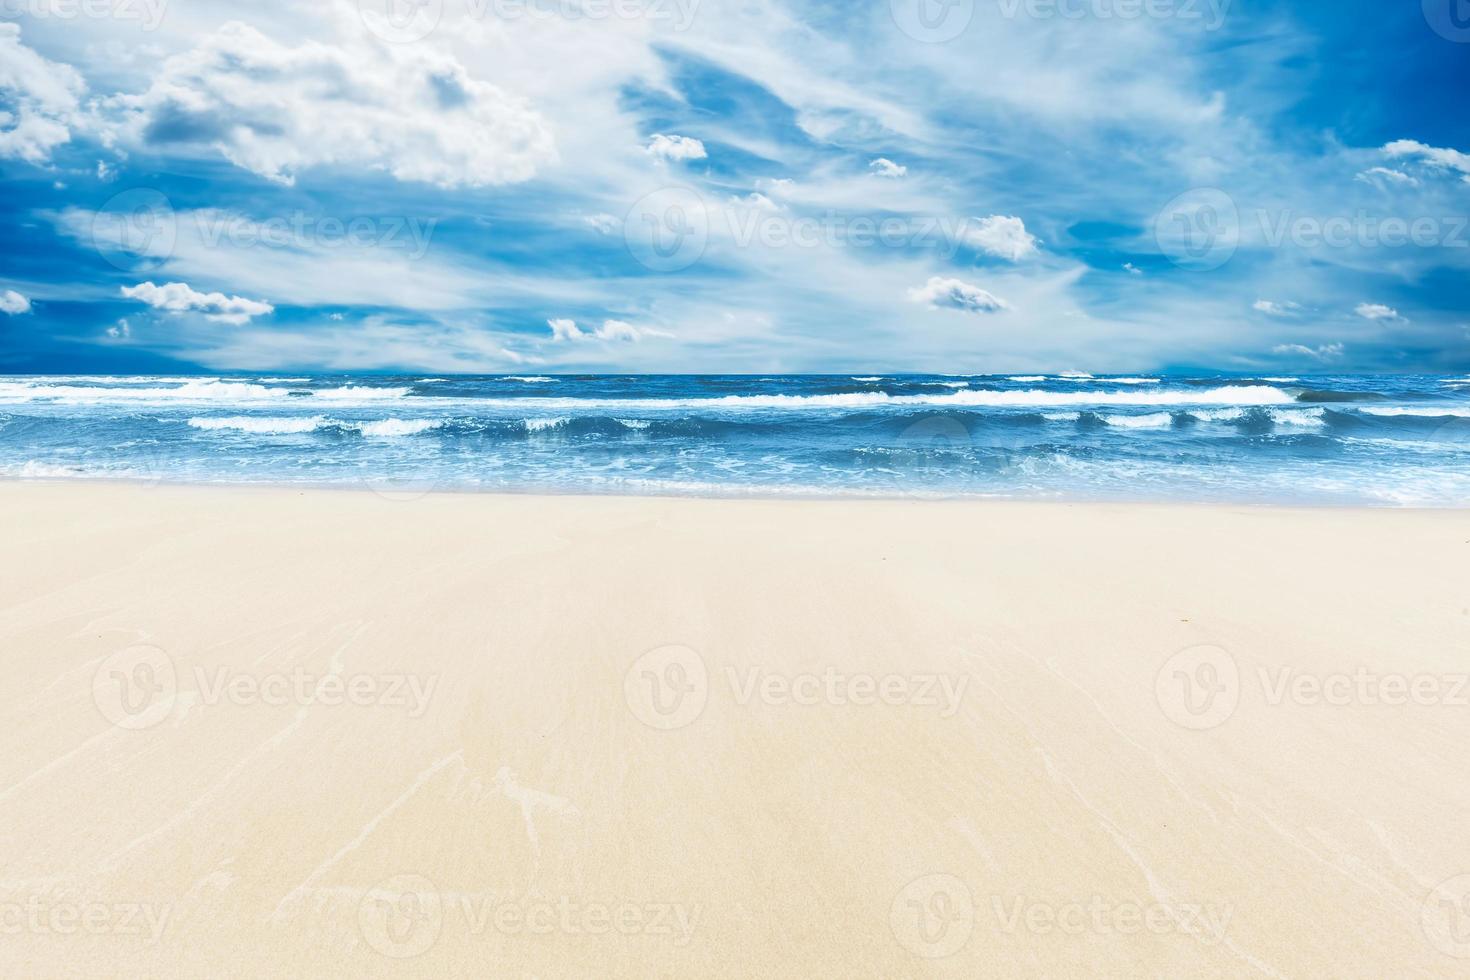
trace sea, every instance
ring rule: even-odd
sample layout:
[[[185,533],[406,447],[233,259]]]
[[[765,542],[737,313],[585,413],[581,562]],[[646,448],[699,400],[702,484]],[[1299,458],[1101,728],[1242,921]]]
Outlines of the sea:
[[[1406,507],[1470,506],[1470,376],[1112,376],[1071,373],[1052,375],[707,375],[283,376],[11,376],[0,378],[0,479],[121,479],[140,482],[354,487],[408,500],[433,491],[649,495],[1144,500]]]

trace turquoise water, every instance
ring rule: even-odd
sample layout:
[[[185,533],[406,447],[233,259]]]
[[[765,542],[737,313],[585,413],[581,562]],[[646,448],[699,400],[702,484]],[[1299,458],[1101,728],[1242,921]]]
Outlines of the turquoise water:
[[[0,377],[0,476],[11,478],[124,478],[151,481],[350,485],[412,495],[433,489],[653,494],[953,496],[1370,504],[1392,506],[1470,505],[1470,378],[1379,376],[1269,377],[911,376],[694,376],[292,377],[251,375],[212,377]]]

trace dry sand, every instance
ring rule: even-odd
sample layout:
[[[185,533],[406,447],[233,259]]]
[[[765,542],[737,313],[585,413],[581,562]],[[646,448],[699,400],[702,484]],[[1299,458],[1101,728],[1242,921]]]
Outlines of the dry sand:
[[[786,502],[466,496],[389,500],[366,492],[0,484],[0,718],[0,976],[169,977],[1467,977],[1470,958],[1470,514],[1414,512],[996,503]]]

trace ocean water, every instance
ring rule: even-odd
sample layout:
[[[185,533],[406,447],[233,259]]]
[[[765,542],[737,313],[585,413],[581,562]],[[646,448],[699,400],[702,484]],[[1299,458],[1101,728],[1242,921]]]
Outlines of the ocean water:
[[[1445,507],[1470,505],[1470,378],[1413,376],[1217,377],[995,376],[678,376],[294,377],[256,375],[209,377],[0,377],[0,478],[123,478],[143,481],[357,486],[404,498],[435,490],[719,495],[963,497],[1226,501]]]

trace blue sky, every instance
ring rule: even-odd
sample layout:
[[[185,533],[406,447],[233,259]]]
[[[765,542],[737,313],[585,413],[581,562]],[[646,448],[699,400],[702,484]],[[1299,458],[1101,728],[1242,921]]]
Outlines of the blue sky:
[[[1463,372],[1470,368],[1470,126],[1470,17],[1456,19],[1462,1],[1320,3],[1208,0],[886,0],[816,3],[767,0],[276,0],[14,0],[0,22],[0,372],[302,371],[547,372],[1097,371]]]

